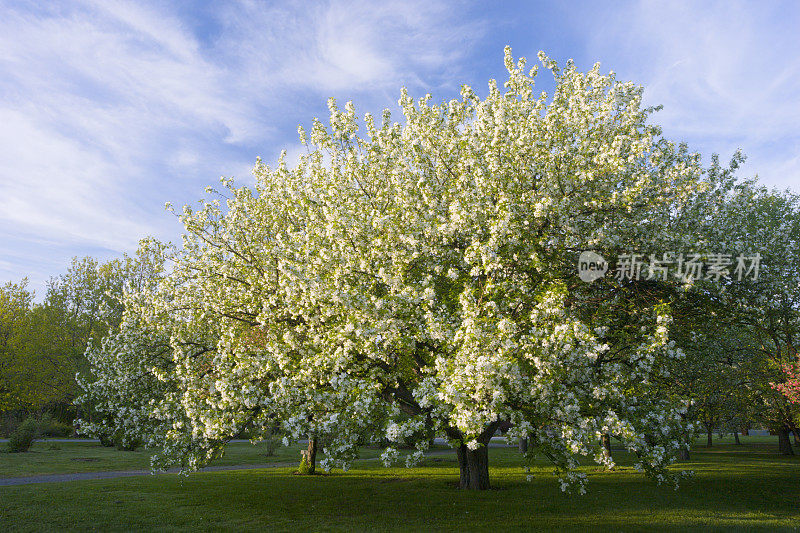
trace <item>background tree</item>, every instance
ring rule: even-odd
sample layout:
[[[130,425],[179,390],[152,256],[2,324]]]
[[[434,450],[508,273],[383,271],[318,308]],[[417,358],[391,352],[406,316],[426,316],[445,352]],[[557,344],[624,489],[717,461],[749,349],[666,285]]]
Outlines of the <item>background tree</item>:
[[[27,289],[27,278],[18,283],[8,282],[0,288],[0,412],[9,410],[40,401],[37,397],[35,384],[38,380],[35,366],[23,350],[25,337],[30,328],[31,312],[33,305],[34,294]]]
[[[732,258],[742,257],[755,258],[742,268],[736,263],[730,266],[730,279],[708,286],[715,294],[717,301],[714,314],[707,316],[708,321],[704,328],[717,328],[713,333],[718,339],[741,339],[739,346],[728,348],[728,354],[740,353],[737,371],[741,378],[750,416],[779,433],[782,453],[792,453],[788,435],[796,418],[796,412],[789,402],[772,388],[770,383],[782,381],[781,367],[797,358],[795,344],[800,322],[800,248],[797,237],[800,232],[800,198],[788,192],[771,191],[748,181],[737,183],[723,175],[715,160],[715,169],[721,181],[727,181],[727,186],[718,188],[719,194],[715,197],[706,198],[704,204],[705,216],[698,216],[698,233],[704,236],[706,245],[728,250]]]
[[[86,361],[78,373],[77,385],[83,394],[75,400],[80,409],[78,424],[82,433],[99,438],[108,445],[114,444],[123,449],[130,449],[147,440],[138,435],[134,435],[118,415],[118,411],[137,412],[141,424],[147,417],[145,413],[153,396],[148,391],[153,388],[164,395],[169,385],[160,385],[152,373],[160,369],[166,377],[172,368],[164,355],[169,352],[170,339],[161,332],[148,326],[147,321],[134,318],[125,321],[126,295],[135,295],[140,299],[146,297],[164,274],[165,263],[164,256],[165,245],[153,239],[142,239],[135,256],[128,256],[100,265],[95,269],[103,290],[90,293],[91,308],[96,310],[96,320],[84,318],[82,334],[88,335],[82,356]],[[130,369],[132,364],[136,370],[132,374],[128,374],[124,389],[107,387],[107,381]],[[87,382],[94,382],[92,392],[85,394]],[[117,346],[124,343],[128,350],[118,350]],[[97,358],[97,351],[102,351],[106,358]],[[153,426],[149,433],[158,433]],[[127,301],[134,302],[133,296]]]
[[[790,364],[788,363],[783,366],[783,370],[785,374],[785,380],[781,383],[772,383],[773,388],[783,393],[791,403],[800,403],[800,363]]]
[[[741,240],[740,248],[747,247],[761,255],[761,264],[758,279],[736,286],[731,293],[743,325],[755,335],[759,344],[760,364],[751,368],[755,379],[753,384],[766,424],[778,432],[781,451],[785,454],[793,454],[788,436],[797,419],[798,409],[771,387],[769,383],[782,381],[781,366],[797,360],[796,340],[800,329],[800,269],[800,197],[788,192],[770,191],[764,188],[745,187],[730,206],[739,215],[733,219],[737,223],[733,237]]]
[[[158,267],[146,253],[140,253],[133,257],[126,255],[119,259],[101,262],[91,257],[73,258],[67,273],[49,279],[44,299],[37,303],[32,292],[27,289],[27,279],[17,284],[10,283],[0,288],[0,411],[5,413],[5,432],[14,427],[16,421],[29,415],[42,416],[45,412],[59,424],[59,430],[70,427],[78,413],[72,403],[79,391],[75,378],[76,372],[85,372],[89,366],[84,355],[90,338],[100,339],[119,326],[123,310],[123,292],[142,289]],[[91,418],[91,405],[81,405],[90,410],[83,415]]]

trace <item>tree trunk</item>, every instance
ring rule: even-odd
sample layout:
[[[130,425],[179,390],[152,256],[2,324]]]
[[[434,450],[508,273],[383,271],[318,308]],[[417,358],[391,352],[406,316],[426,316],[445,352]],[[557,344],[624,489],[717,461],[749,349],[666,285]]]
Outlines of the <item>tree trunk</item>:
[[[682,446],[679,451],[679,455],[678,455],[680,460],[686,461],[690,460],[690,454],[689,450]]]
[[[713,441],[712,433],[712,429],[708,427],[707,432],[707,447],[712,447]]]
[[[303,455],[308,465],[307,474],[311,475],[315,474],[315,466],[318,443],[316,436],[309,435],[308,444],[307,449],[303,451]]]
[[[611,442],[609,434],[601,434],[601,443],[604,450],[603,454],[607,457],[611,457]]]
[[[528,439],[526,438],[521,438],[519,441],[518,448],[521,453],[526,453],[528,450]]]
[[[791,423],[790,428],[794,436],[794,443],[796,446],[800,446],[800,427],[799,429],[797,425]]]
[[[435,425],[432,417],[428,414],[425,421],[425,429],[429,446],[429,447],[433,447],[435,443],[436,433]]]
[[[460,474],[459,488],[463,489],[478,490],[486,490],[490,488],[488,465],[488,446],[484,445],[474,450],[470,450],[465,444],[461,444],[457,449],[457,455],[459,464]]]
[[[601,443],[603,450],[603,455],[608,459],[612,459],[611,452],[611,440],[609,434],[601,434]]]
[[[480,446],[474,450],[470,450],[464,441],[462,432],[454,428],[447,428],[446,431],[449,437],[454,440],[460,440],[461,444],[456,449],[460,473],[459,488],[473,490],[486,490],[490,489],[488,466],[488,445],[500,422],[492,422],[476,440]]]
[[[734,438],[735,440],[735,444],[740,445],[741,443],[739,437],[738,430],[734,430],[733,433]]]
[[[781,454],[786,455],[794,455],[791,443],[789,439],[789,431],[788,427],[784,426],[778,430],[779,442],[779,450]]]

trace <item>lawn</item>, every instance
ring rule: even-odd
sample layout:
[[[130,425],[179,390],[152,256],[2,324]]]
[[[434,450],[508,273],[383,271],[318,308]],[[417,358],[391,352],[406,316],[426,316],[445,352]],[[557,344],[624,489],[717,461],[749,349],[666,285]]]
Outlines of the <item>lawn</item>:
[[[133,452],[121,451],[92,442],[70,442],[44,441],[35,443],[28,453],[0,453],[0,477],[21,477],[37,475],[103,471],[140,470],[149,470],[151,451],[140,448]],[[235,442],[227,444],[225,455],[211,464],[215,466],[248,465],[274,463],[300,463],[300,450],[306,446],[296,445],[285,447],[278,445],[273,456],[266,456],[263,444],[252,445],[248,442]],[[373,458],[381,453],[382,449],[364,447],[359,452],[361,458]],[[320,452],[320,459],[325,457]],[[0,444],[0,450],[5,445]]]
[[[534,479],[526,483],[515,449],[490,449],[493,491],[468,492],[456,490],[457,470],[453,455],[431,457],[416,469],[386,469],[373,462],[356,463],[350,471],[310,477],[293,476],[291,468],[199,473],[186,478],[168,475],[21,486],[0,487],[0,521],[9,530],[31,531],[44,529],[95,530],[146,530],[173,531],[189,530],[354,531],[478,530],[497,531],[541,529],[576,530],[727,530],[734,529],[791,530],[800,527],[800,458],[778,456],[776,438],[749,439],[741,446],[721,443],[710,449],[696,448],[690,462],[680,465],[697,473],[678,490],[653,484],[625,465],[610,473],[591,466],[584,469],[590,477],[589,494],[573,497],[562,494],[544,462],[533,467]],[[618,452],[622,464],[630,464],[630,458]]]

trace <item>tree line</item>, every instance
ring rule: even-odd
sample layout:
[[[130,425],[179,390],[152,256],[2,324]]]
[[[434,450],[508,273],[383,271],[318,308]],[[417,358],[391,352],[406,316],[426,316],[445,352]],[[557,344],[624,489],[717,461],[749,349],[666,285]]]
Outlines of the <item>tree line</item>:
[[[153,278],[153,270],[143,253],[132,256],[127,255],[104,262],[90,256],[73,258],[66,272],[50,278],[46,286],[44,297],[38,302],[27,278],[0,286],[0,411],[4,416],[3,427],[6,434],[25,416],[48,414],[63,426],[72,426],[75,419],[82,415],[84,406],[74,402],[81,393],[75,375],[91,371],[84,353],[91,340],[103,338],[118,327],[123,316],[125,291],[138,291],[146,281]]]

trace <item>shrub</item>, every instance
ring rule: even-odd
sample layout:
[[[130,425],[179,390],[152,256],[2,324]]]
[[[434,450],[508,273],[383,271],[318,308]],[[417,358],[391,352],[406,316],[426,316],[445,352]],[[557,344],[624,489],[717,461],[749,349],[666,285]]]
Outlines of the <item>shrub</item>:
[[[273,457],[275,454],[277,448],[280,444],[281,440],[277,436],[278,433],[275,429],[271,428],[264,433],[262,440],[264,448],[264,452],[266,457]]]
[[[124,436],[116,436],[114,440],[115,446],[117,450],[122,451],[134,451],[143,444],[140,439],[132,439],[128,438]]]
[[[7,448],[10,453],[21,453],[29,451],[30,448],[34,441],[39,435],[39,424],[34,418],[27,418],[18,426],[10,436]]]
[[[268,437],[264,442],[264,452],[266,457],[271,457],[275,456],[276,450],[280,442],[276,437]]]
[[[55,419],[51,414],[47,413],[42,416],[39,426],[40,428],[40,433],[42,437],[68,437],[72,435],[73,431],[73,427],[70,425]]]

